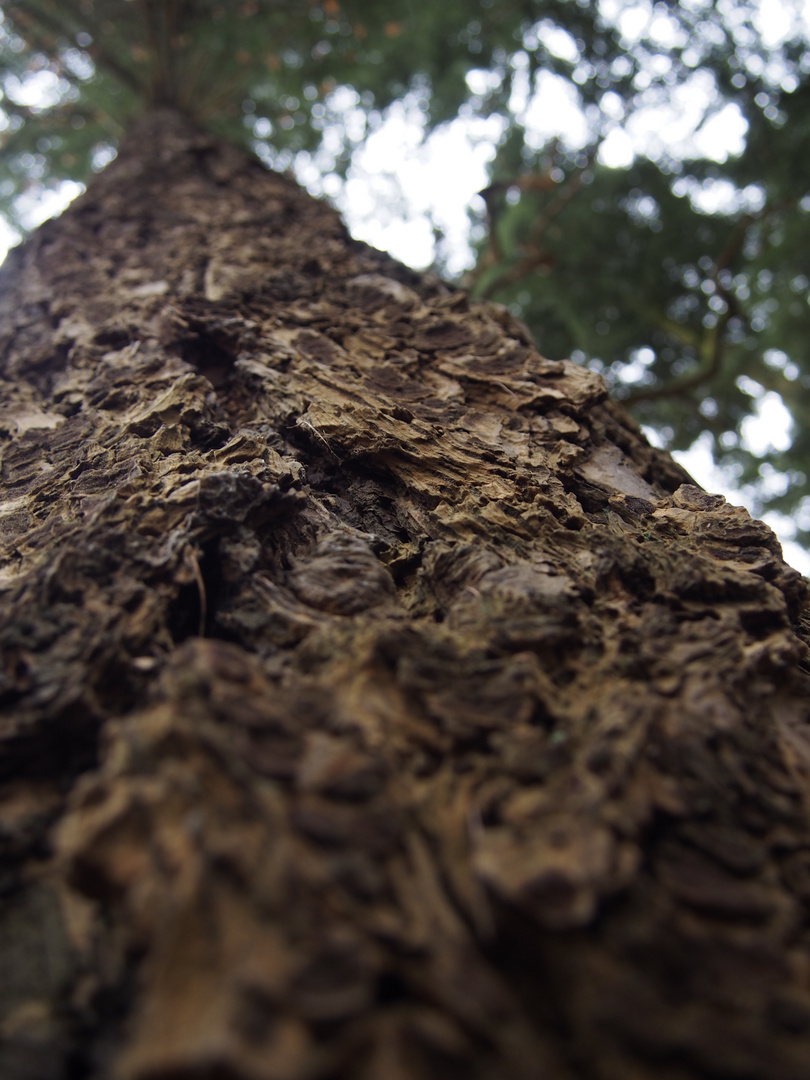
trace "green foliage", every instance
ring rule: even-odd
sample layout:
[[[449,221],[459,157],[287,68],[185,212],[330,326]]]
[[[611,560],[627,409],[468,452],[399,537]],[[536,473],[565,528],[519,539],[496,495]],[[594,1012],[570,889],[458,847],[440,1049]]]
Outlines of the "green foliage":
[[[810,50],[800,21],[769,47],[762,39],[754,0],[691,0],[678,4],[645,0],[410,0],[398,5],[369,0],[19,0],[1,6],[0,77],[3,90],[0,171],[0,211],[19,220],[23,193],[70,179],[81,181],[107,160],[134,116],[148,105],[173,104],[225,136],[252,144],[266,160],[287,166],[301,150],[316,154],[322,167],[341,172],[390,104],[408,94],[425,116],[427,130],[458,116],[503,116],[505,129],[479,216],[478,264],[466,283],[474,292],[506,302],[530,324],[547,356],[574,355],[602,371],[641,421],[657,429],[672,448],[686,448],[702,431],[711,433],[717,459],[734,466],[740,483],[758,484],[763,504],[790,513],[805,498],[810,470],[810,362],[806,346],[810,297],[810,147]],[[707,110],[703,126],[729,105],[745,128],[745,151],[734,158],[654,130],[627,167],[608,167],[611,133],[656,108],[662,116],[681,92],[700,83]],[[583,111],[587,133],[538,134],[525,107],[540,79],[563,78]],[[742,434],[768,392],[778,394],[793,416],[792,438],[753,453]]]

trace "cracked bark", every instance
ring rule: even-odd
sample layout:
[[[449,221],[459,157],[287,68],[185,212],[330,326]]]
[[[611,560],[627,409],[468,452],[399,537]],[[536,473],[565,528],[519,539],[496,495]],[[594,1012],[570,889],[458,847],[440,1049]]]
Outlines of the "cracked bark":
[[[651,448],[592,373],[542,357],[512,317],[350,240],[333,210],[167,112],[147,116],[83,197],[11,256],[2,272],[0,800],[0,1073],[11,1080],[234,1078],[238,1080],[536,1080],[804,1080],[810,1055],[810,752],[806,583],[785,564],[769,529],[700,489],[665,455]]]

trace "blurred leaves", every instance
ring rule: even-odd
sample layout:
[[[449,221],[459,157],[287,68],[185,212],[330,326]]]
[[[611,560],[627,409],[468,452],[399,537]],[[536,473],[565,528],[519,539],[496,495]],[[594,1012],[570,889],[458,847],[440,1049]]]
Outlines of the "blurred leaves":
[[[457,117],[502,117],[502,134],[487,187],[473,212],[478,262],[464,284],[508,305],[530,325],[547,356],[573,355],[603,372],[615,391],[672,448],[686,448],[702,433],[741,484],[755,485],[764,507],[792,513],[805,500],[798,522],[810,529],[810,364],[807,347],[810,294],[810,50],[800,0],[686,0],[682,3],[642,0],[408,0],[400,5],[368,0],[18,0],[3,5],[0,26],[0,211],[23,225],[30,197],[67,179],[81,181],[106,162],[134,115],[148,105],[167,104],[182,109],[222,135],[251,144],[266,162],[286,168],[303,152],[322,170],[345,174],[354,152],[383,121],[386,107],[405,97],[418,110],[426,132]],[[752,439],[752,417],[775,416],[773,437]],[[726,152],[730,129],[738,131],[739,152]]]

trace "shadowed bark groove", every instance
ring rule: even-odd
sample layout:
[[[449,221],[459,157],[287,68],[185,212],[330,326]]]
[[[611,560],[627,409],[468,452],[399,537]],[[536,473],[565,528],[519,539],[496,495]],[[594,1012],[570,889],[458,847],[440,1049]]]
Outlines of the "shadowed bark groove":
[[[649,447],[592,373],[539,355],[522,326],[495,304],[469,305],[466,296],[350,240],[333,210],[168,113],[148,116],[84,196],[10,258],[2,273],[0,797],[0,1074],[13,1079],[203,1080],[709,1080],[805,1080],[810,1059],[810,750],[806,583],[785,564],[766,526],[696,487],[670,458]]]

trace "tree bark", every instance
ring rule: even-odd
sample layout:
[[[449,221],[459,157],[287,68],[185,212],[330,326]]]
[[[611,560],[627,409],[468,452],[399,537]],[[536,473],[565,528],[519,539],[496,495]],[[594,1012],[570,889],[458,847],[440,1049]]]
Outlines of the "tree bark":
[[[469,305],[465,295],[349,239],[334,210],[166,111],[147,115],[81,199],[10,256],[2,273],[2,625],[0,629],[0,1074],[9,1080],[454,1080],[806,1080],[810,1055],[810,775],[808,592],[765,525],[699,489],[668,456],[650,447],[592,373],[539,355],[522,326],[495,304]]]

